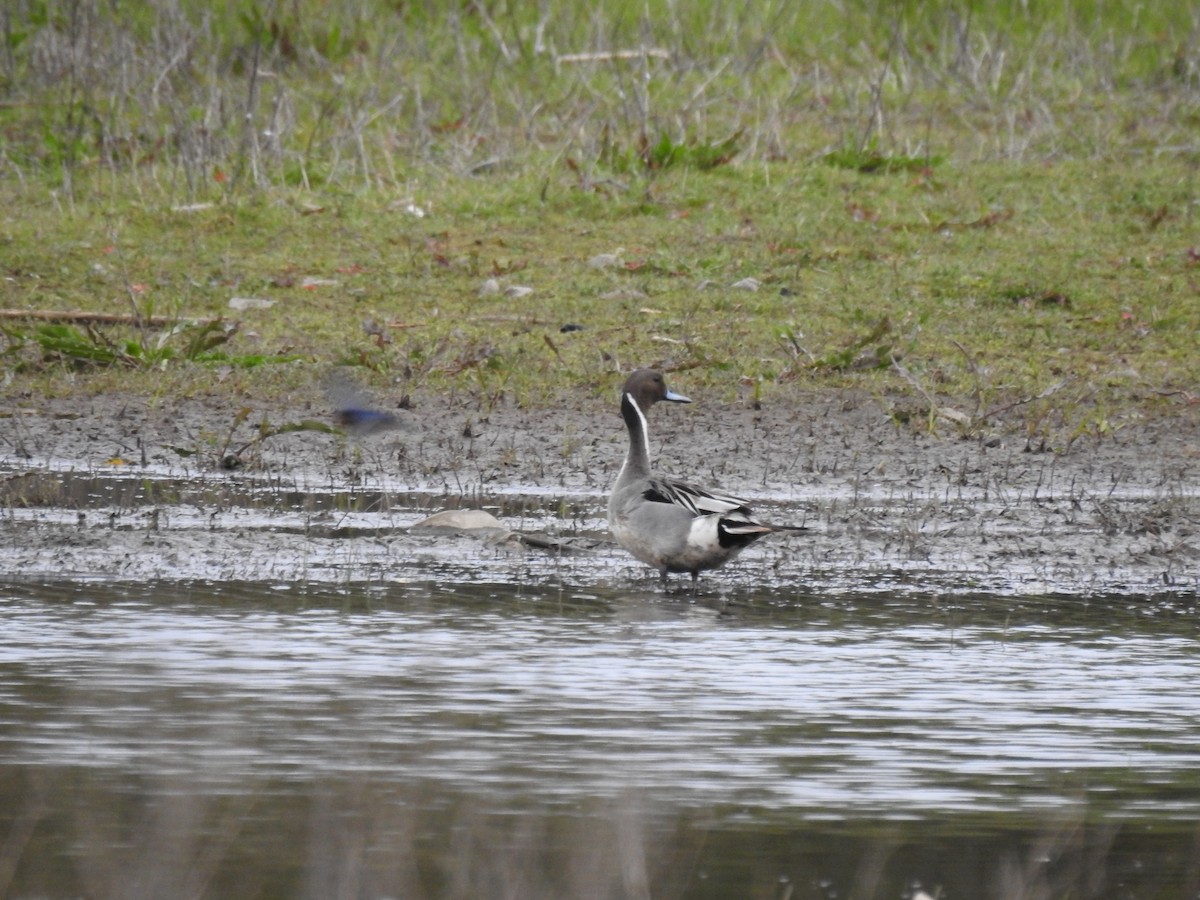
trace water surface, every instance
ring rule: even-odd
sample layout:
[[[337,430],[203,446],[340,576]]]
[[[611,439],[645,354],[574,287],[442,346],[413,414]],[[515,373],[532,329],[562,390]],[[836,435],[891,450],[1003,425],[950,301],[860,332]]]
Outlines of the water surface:
[[[263,583],[12,581],[0,585],[0,834],[8,833],[0,871],[8,895],[415,896],[517,896],[910,896],[917,886],[949,896],[1010,896],[1039,885],[1059,894],[1100,876],[1108,894],[1130,887],[1182,897],[1200,883],[1193,847],[1200,831],[1200,667],[1194,599],[1073,598],[812,593],[749,587],[701,597],[654,591],[636,581],[583,589],[514,583],[332,586]]]

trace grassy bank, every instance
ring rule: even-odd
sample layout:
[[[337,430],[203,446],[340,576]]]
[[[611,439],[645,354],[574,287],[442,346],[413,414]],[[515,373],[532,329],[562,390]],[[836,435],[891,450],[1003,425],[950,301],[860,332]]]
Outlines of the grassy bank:
[[[277,398],[316,383],[314,371],[348,363],[382,390],[476,403],[551,404],[610,393],[621,369],[648,363],[679,370],[709,398],[786,402],[793,392],[859,386],[885,399],[899,421],[972,435],[1001,422],[1062,448],[1081,434],[1104,435],[1142,417],[1193,409],[1200,379],[1200,249],[1195,230],[1200,74],[1195,19],[1181,4],[1064,3],[1042,11],[1011,3],[970,12],[948,3],[698,4],[523,4],[321,3],[205,4],[165,1],[114,11],[105,3],[20,2],[4,14],[0,76],[2,307],[25,311],[83,310],[129,317],[126,325],[5,319],[5,393],[23,403],[49,392],[126,390],[158,397],[219,390]]]

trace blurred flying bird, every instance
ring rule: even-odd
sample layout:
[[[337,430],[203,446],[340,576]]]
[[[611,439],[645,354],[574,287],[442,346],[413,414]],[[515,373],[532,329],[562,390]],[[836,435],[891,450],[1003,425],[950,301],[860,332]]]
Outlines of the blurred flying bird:
[[[412,428],[412,424],[392,413],[382,410],[366,392],[356,384],[339,375],[332,375],[325,380],[324,387],[334,408],[332,417],[335,424],[354,436],[364,436],[384,431]]]

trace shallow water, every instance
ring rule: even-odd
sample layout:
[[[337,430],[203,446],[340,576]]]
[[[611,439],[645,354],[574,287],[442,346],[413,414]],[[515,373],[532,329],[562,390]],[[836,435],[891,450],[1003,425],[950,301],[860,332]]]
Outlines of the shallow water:
[[[605,539],[603,491],[511,485],[484,493],[226,475],[77,470],[67,465],[0,471],[0,896],[714,897],[1031,896],[1200,896],[1200,656],[1195,535],[1200,498],[1190,485],[1080,487],[1039,479],[1031,486],[863,482],[772,493],[771,517],[809,525],[810,532],[762,541],[692,594],[680,580],[669,591]],[[563,541],[552,553],[482,535],[427,534],[408,527],[445,506],[488,507],[509,530]]]
[[[513,483],[462,492],[410,489],[384,477],[349,485],[301,473],[283,477],[170,473],[152,469],[99,471],[66,466],[10,468],[0,464],[0,576],[87,580],[324,583],[536,583],[551,587],[620,589],[654,577],[614,546],[607,533],[605,492]],[[806,526],[807,530],[758,542],[705,584],[718,593],[731,586],[795,600],[811,593],[886,593],[1096,597],[1120,593],[1141,599],[1200,594],[1200,493],[1188,482],[1087,486],[1046,477],[1024,485],[964,484],[957,479],[943,483],[848,481],[776,491],[755,506],[767,521]],[[504,535],[432,536],[407,530],[430,514],[446,508],[483,508],[499,517],[500,530],[551,542],[556,549],[499,540]]]
[[[1103,894],[1194,896],[1200,881],[1200,652],[1194,597],[1136,601],[1124,596],[1079,598],[781,592],[750,587],[697,598],[642,589],[637,581],[573,588],[521,583],[357,585],[160,581],[140,584],[46,580],[0,582],[0,839],[0,893],[10,896],[354,895],[375,896],[911,896],[919,885],[935,896],[1011,896],[1040,888],[1056,896],[1098,883]]]

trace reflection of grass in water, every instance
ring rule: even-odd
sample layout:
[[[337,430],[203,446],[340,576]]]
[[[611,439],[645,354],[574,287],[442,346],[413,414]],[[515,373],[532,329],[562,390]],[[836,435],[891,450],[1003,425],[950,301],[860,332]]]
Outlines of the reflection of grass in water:
[[[32,776],[6,782],[7,839],[0,851],[0,893],[18,895],[137,897],[374,896],[463,898],[804,897],[820,884],[823,896],[910,897],[918,887],[931,896],[1018,898],[1110,895],[1123,890],[1134,896],[1185,896],[1200,876],[1200,862],[1190,850],[1197,835],[1194,824],[1156,829],[1092,820],[1085,803],[1042,814],[950,817],[934,822],[881,821],[816,824],[778,813],[766,819],[732,810],[682,810],[630,789],[567,803],[560,809],[535,808],[519,798],[511,809],[432,786],[336,780],[306,787],[281,782],[252,785],[258,793],[219,797],[198,792],[186,779],[149,780],[135,785],[81,772],[72,777]]]

